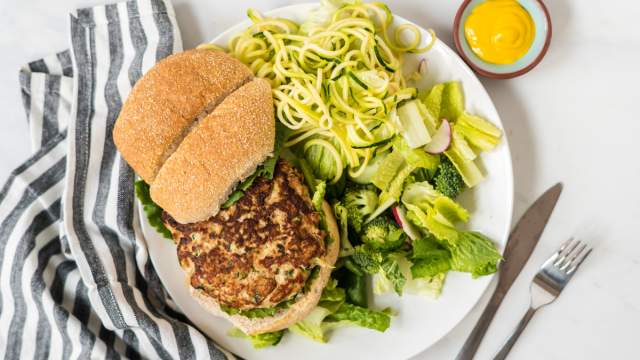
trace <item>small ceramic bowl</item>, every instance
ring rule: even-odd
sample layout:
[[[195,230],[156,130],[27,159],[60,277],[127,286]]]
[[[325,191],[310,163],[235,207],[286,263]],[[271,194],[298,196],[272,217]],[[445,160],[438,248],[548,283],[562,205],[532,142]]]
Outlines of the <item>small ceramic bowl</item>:
[[[550,16],[547,9],[541,0],[519,0],[520,5],[524,7],[530,14],[535,24],[536,34],[531,47],[528,52],[514,63],[503,65],[488,63],[479,58],[471,49],[465,38],[464,29],[464,25],[473,8],[486,0],[465,0],[460,7],[455,18],[453,28],[453,35],[455,44],[459,54],[472,69],[479,74],[486,77],[500,79],[504,79],[513,78],[525,74],[535,67],[542,59],[545,55],[549,46],[552,34],[552,25]]]

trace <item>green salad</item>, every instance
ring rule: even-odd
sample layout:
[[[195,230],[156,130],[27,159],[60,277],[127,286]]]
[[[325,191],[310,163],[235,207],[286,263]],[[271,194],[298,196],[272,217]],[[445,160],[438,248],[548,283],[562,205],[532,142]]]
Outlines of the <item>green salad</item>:
[[[308,316],[287,330],[326,343],[330,330],[343,326],[358,326],[384,332],[391,324],[392,309],[369,309],[367,285],[372,284],[374,294],[393,293],[400,295],[407,293],[438,297],[450,271],[468,272],[474,278],[496,272],[501,256],[493,242],[481,233],[460,229],[472,215],[455,200],[460,193],[479,184],[484,176],[476,161],[480,154],[497,146],[503,133],[488,121],[465,111],[462,85],[455,81],[437,84],[427,89],[418,89],[411,85],[428,70],[424,60],[409,74],[403,73],[403,55],[428,51],[436,41],[433,32],[425,45],[418,28],[412,25],[391,26],[393,19],[388,7],[381,3],[363,3],[357,0],[324,0],[301,25],[288,19],[266,17],[251,9],[248,13],[253,25],[232,38],[224,50],[249,66],[255,75],[269,80],[272,86],[278,129],[278,146],[273,162],[263,165],[258,174],[239,186],[227,202],[227,206],[238,200],[256,176],[270,176],[277,156],[285,158],[301,170],[317,207],[325,200],[332,205],[340,230],[340,257],[318,305]],[[249,336],[234,328],[229,334],[250,339],[255,348],[278,344],[285,331]],[[162,233],[167,234],[160,220],[153,220],[161,211],[151,202],[143,183],[137,190],[152,225]],[[223,49],[207,43],[200,47]]]

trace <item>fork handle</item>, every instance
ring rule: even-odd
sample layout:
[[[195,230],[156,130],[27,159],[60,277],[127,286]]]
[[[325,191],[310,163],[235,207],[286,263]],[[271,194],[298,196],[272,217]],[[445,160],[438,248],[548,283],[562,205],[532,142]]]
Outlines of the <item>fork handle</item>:
[[[521,320],[512,334],[505,343],[500,350],[496,355],[493,360],[503,360],[505,359],[523,331],[535,313],[537,309],[530,307]]]

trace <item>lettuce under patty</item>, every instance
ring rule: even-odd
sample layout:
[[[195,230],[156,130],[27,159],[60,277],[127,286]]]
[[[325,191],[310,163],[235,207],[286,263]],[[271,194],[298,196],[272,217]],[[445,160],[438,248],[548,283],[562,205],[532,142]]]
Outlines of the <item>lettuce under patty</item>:
[[[225,209],[230,207],[238,201],[244,196],[245,192],[254,182],[256,178],[261,177],[269,180],[273,179],[275,168],[284,144],[288,136],[288,129],[283,125],[278,122],[276,125],[274,148],[273,154],[257,167],[255,172],[243,181],[239,183],[227,199],[221,206],[221,208]]]
[[[137,180],[134,185],[135,189],[135,193],[143,206],[143,209],[149,223],[154,229],[164,237],[168,239],[173,240],[171,232],[166,228],[161,218],[161,216],[163,209],[153,202],[150,196],[149,185],[142,180]]]

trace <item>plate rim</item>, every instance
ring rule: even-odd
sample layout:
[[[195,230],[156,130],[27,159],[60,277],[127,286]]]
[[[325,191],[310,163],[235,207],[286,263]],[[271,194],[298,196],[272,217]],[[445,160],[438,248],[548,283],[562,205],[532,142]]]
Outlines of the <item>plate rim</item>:
[[[501,239],[502,253],[512,226],[514,202],[514,183],[513,166],[511,152],[504,124],[494,103],[486,89],[477,76],[454,50],[436,36],[436,46],[441,46],[445,53],[457,63],[462,71],[466,72],[472,80],[476,82],[480,89],[489,101],[497,117],[491,120],[498,124],[503,131],[502,143],[505,148],[505,163],[508,209],[508,213],[505,224],[506,228],[501,230],[502,235]],[[470,307],[466,311],[462,311],[444,330],[440,336],[428,342],[423,342],[424,346],[417,347],[416,351],[410,353],[408,357],[413,357],[425,351],[444,338],[470,314],[487,292],[497,273],[485,277],[486,281],[484,287]],[[269,15],[274,13],[287,11],[304,12],[319,4],[315,2],[307,2],[274,8],[262,13]],[[237,32],[239,28],[244,28],[250,24],[250,19],[245,19],[230,26],[207,42],[215,44],[218,40]],[[141,232],[147,243],[145,232],[148,228],[143,226],[143,222],[148,225],[146,217],[137,197],[138,215]],[[151,249],[147,244],[149,256],[153,265],[157,268],[162,265],[155,250]],[[399,20],[404,23],[411,24],[426,32],[425,28],[407,19],[392,12],[395,21]],[[191,320],[198,330],[203,332],[208,337],[212,337],[202,330],[182,309],[178,301],[174,301],[176,305],[185,316]],[[172,293],[171,287],[167,286],[167,280],[158,273],[161,282],[166,290],[172,297],[176,298]],[[216,338],[211,339],[218,342]]]

